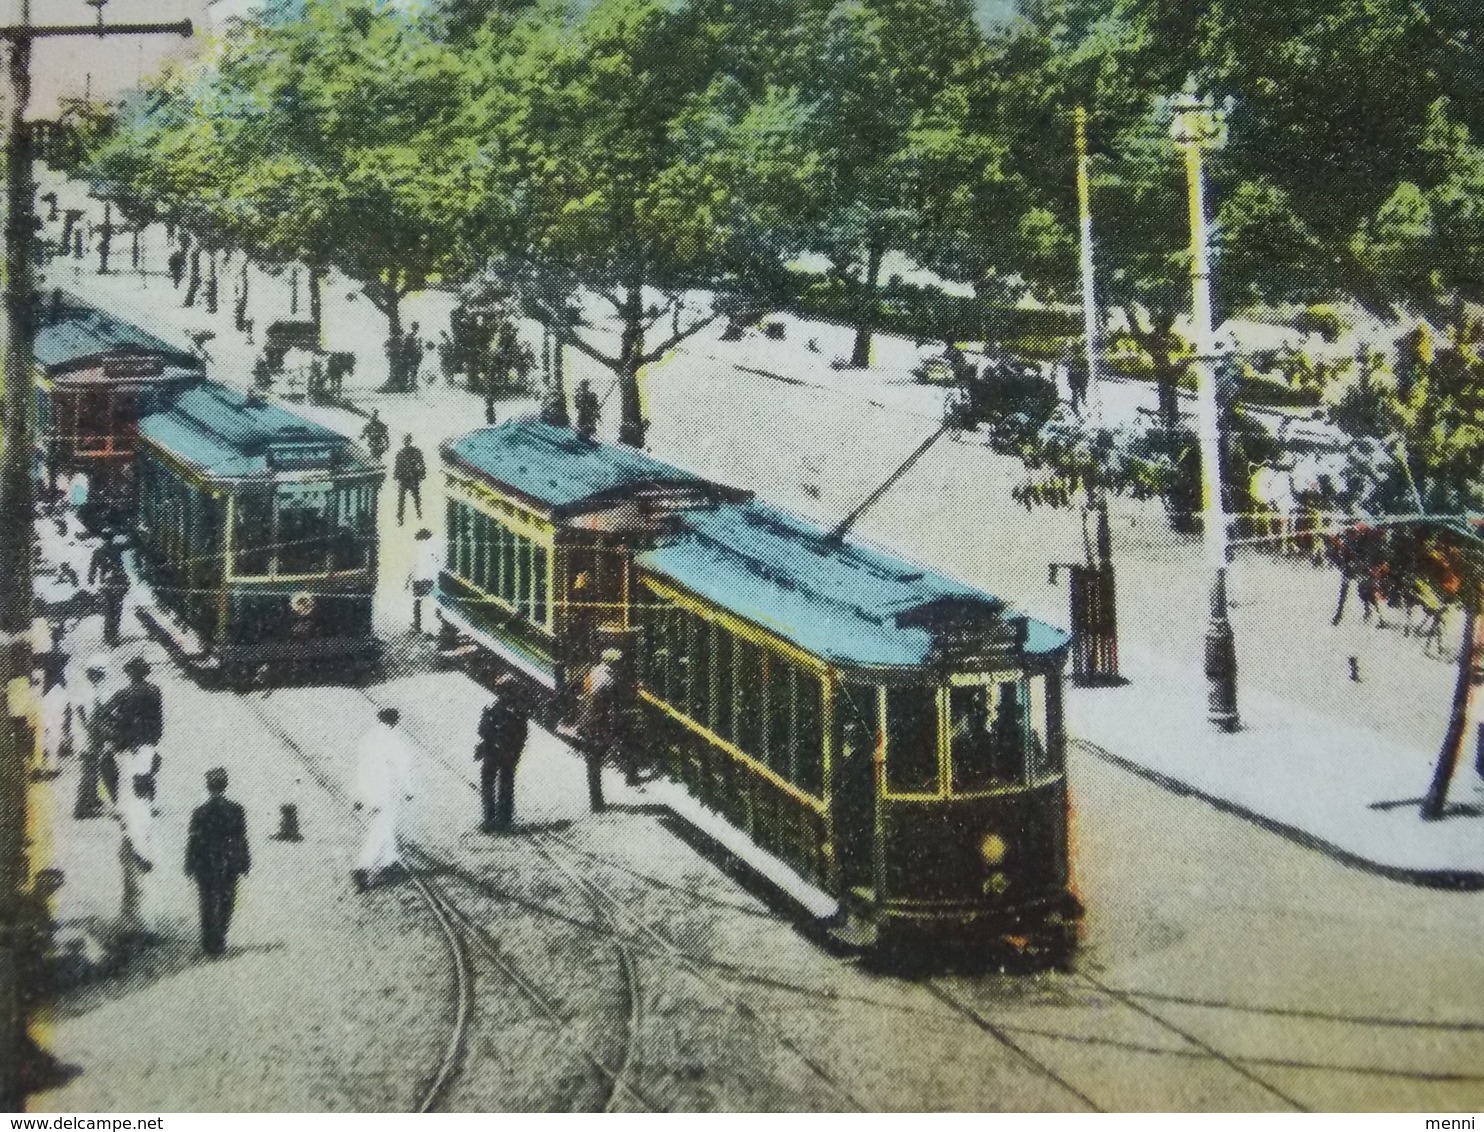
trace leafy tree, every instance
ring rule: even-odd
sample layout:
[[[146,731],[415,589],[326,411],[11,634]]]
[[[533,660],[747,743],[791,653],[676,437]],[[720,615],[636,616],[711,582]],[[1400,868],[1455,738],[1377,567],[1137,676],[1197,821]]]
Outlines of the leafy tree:
[[[790,206],[805,192],[814,163],[802,129],[806,110],[789,92],[771,89],[730,37],[747,12],[726,2],[674,6],[658,0],[602,0],[570,22],[559,7],[542,7],[521,23],[504,55],[492,49],[490,113],[480,131],[486,141],[489,243],[501,252],[488,268],[558,340],[613,370],[619,379],[622,442],[641,446],[647,426],[640,397],[640,374],[679,343],[724,315],[767,310],[788,283],[782,264],[800,248],[788,221]]]
[[[950,135],[949,122],[965,109],[954,79],[978,61],[980,38],[970,0],[842,0],[804,17],[810,47],[801,55],[803,96],[813,109],[813,137],[822,161],[822,181],[813,212],[812,249],[829,255],[836,280],[859,296],[860,306],[851,365],[869,366],[872,333],[871,318],[884,257],[891,249],[907,247],[935,198],[954,184],[935,175],[935,144]]]
[[[470,99],[467,71],[458,55],[433,39],[415,18],[374,0],[307,0],[298,11],[239,28],[211,63],[198,71],[180,73],[157,85],[92,166],[95,178],[132,185],[140,199],[161,201],[172,217],[211,246],[243,246],[267,261],[305,261],[311,270],[312,309],[317,317],[319,281],[331,266],[354,278],[389,321],[389,346],[402,340],[401,301],[455,261],[460,245],[460,220],[473,208],[476,146],[461,127]],[[392,388],[404,386],[408,375],[390,347]]]

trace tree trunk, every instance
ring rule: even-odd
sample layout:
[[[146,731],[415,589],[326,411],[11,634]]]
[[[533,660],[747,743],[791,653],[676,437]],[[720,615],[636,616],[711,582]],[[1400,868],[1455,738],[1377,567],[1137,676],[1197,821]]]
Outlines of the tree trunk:
[[[1451,705],[1449,721],[1432,781],[1421,810],[1423,820],[1439,820],[1444,814],[1447,792],[1458,763],[1466,730],[1475,671],[1481,644],[1480,630],[1484,625],[1472,607],[1466,606],[1455,689]]]
[[[135,225],[132,231],[131,266],[136,273],[140,272],[141,266],[140,243],[142,223]]]
[[[621,413],[618,442],[638,449],[644,446],[648,422],[644,419],[639,385],[644,339],[642,289],[638,284],[630,284],[623,306],[623,326],[621,337],[618,372]]]
[[[317,343],[323,340],[322,324],[323,320],[323,282],[326,273],[324,267],[310,266],[308,274],[309,308],[309,319],[314,326]],[[297,268],[296,270],[294,292],[295,301],[297,304]]]
[[[247,316],[250,298],[250,281],[249,262],[245,257],[241,275],[241,284],[234,312],[234,326],[239,333],[247,330]]]
[[[565,344],[558,340],[553,344],[551,352],[551,374],[550,378],[551,410],[550,423],[559,427],[571,427],[571,418],[568,410],[567,393],[565,388],[564,365]]]
[[[197,245],[190,254],[189,265],[190,276],[186,294],[182,306],[189,308],[194,307],[197,294],[201,286],[202,281],[201,262],[202,249]]]
[[[873,240],[867,249],[866,276],[850,365],[864,369],[870,365],[873,325],[876,309],[876,292],[885,249],[879,241]]]
[[[571,418],[568,409],[564,378],[564,344],[559,341],[554,341],[549,329],[543,325],[543,370],[545,374],[544,391],[541,418],[545,423],[564,428],[571,426]]]
[[[218,310],[219,289],[217,267],[217,253],[214,249],[208,255],[208,261],[206,285],[206,304],[208,313],[216,314]]]
[[[394,270],[387,273],[384,282],[378,284],[376,289],[381,291],[382,301],[376,304],[386,313],[389,328],[386,350],[388,358],[388,380],[383,390],[387,392],[405,392],[407,388],[407,367],[404,360],[405,346],[401,320],[400,304],[402,295],[398,273]]]
[[[111,245],[114,228],[112,220],[112,208],[110,202],[105,201],[105,214],[100,236],[99,247],[99,274],[105,275],[110,274],[110,259]]]

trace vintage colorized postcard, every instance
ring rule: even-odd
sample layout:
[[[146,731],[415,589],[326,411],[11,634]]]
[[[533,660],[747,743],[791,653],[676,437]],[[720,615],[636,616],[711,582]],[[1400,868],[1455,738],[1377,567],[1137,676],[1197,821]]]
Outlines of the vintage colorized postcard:
[[[1472,1128],[1484,1098],[1484,26],[1476,0],[539,0],[1,0],[0,441],[0,1088],[7,1108],[42,1114],[625,1111],[1410,1112],[1437,1128]]]

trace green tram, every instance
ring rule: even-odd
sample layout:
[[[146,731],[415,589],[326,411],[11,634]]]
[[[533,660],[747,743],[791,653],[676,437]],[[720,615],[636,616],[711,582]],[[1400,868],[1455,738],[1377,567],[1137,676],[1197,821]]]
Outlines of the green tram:
[[[376,513],[382,474],[346,437],[281,408],[213,382],[181,392],[170,409],[144,418],[139,427],[137,537],[139,571],[155,599],[141,611],[190,666],[230,684],[260,679],[274,670],[337,676],[358,675],[374,665],[379,651],[373,632],[373,601],[377,572]]]
[[[1071,888],[1062,699],[1069,635],[1015,612],[989,594],[857,542],[831,539],[824,530],[754,498],[624,448],[603,445],[534,421],[515,421],[466,435],[444,446],[448,494],[448,552],[438,600],[447,622],[495,658],[566,700],[605,645],[624,645],[637,718],[635,741],[694,796],[883,940],[952,934],[1004,939],[1058,953],[1073,944],[1081,910]]]
[[[133,465],[140,419],[167,406],[178,392],[205,379],[202,360],[159,339],[136,326],[59,290],[38,310],[35,331],[34,432],[42,473],[54,487],[58,473],[85,471],[92,487],[88,519],[105,524],[111,511],[124,517],[133,510]]]

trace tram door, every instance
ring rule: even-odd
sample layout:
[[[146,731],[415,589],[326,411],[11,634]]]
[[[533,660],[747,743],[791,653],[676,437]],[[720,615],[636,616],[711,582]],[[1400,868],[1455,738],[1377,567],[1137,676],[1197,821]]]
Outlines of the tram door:
[[[832,805],[839,864],[843,883],[848,887],[873,886],[875,876],[873,859],[875,823],[874,759],[879,740],[879,717],[878,690],[875,686],[838,684],[836,713],[840,730],[833,770]]]
[[[625,592],[626,554],[620,545],[593,538],[568,546],[566,556],[566,572],[563,616],[566,662],[577,673],[596,663],[605,645],[605,627],[623,625],[627,622],[624,606]]]

